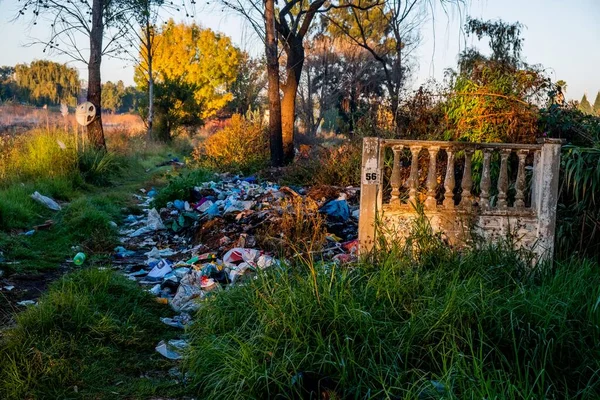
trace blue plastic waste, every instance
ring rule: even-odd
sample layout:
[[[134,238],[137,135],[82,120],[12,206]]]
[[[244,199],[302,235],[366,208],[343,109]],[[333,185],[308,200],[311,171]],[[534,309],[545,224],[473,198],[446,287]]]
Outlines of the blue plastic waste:
[[[205,214],[211,219],[216,217],[220,215],[219,207],[217,203],[213,203],[205,212]]]
[[[257,178],[253,176],[249,176],[249,177],[244,178],[241,180],[249,183],[255,183],[257,182]]]
[[[342,220],[340,221],[345,221],[349,219],[350,213],[348,204],[346,200],[332,200],[325,204],[320,210],[320,211],[333,219]]]
[[[122,246],[119,246],[114,249],[116,258],[126,258],[135,255],[135,252],[131,250],[128,250]]]
[[[150,191],[147,193],[149,197],[152,197],[156,196],[157,192],[157,191],[153,186]]]
[[[183,210],[185,207],[185,202],[181,200],[175,200],[173,204],[175,205],[173,206],[179,210]]]

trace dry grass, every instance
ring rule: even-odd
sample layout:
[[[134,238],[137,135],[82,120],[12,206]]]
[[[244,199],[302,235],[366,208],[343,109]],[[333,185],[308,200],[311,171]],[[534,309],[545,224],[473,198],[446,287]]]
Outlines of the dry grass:
[[[322,249],[325,242],[326,232],[324,217],[318,211],[319,207],[317,202],[309,198],[304,198],[299,196],[282,202],[278,217],[268,223],[265,227],[261,229],[257,235],[259,246],[263,248],[281,253],[286,256],[298,256],[309,257],[315,251]]]
[[[63,117],[57,108],[53,107],[46,109],[38,107],[16,104],[4,104],[0,106],[0,134],[5,133],[13,134],[18,133],[23,133],[35,128],[45,129],[49,131],[58,129],[75,132],[83,132],[83,128],[80,127],[75,120],[74,110],[70,108],[68,116]],[[142,135],[145,130],[145,126],[142,120],[139,116],[132,114],[108,114],[104,113],[102,116],[105,134],[109,135],[114,133],[125,134],[132,136]]]

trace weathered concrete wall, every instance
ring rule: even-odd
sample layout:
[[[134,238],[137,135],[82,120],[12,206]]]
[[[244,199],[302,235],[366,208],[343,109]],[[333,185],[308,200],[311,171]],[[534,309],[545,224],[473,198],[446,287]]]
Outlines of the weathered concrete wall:
[[[378,234],[394,239],[402,239],[408,235],[417,215],[413,205],[418,201],[423,202],[425,215],[429,220],[434,231],[441,232],[450,245],[461,247],[478,243],[478,238],[487,241],[510,240],[515,246],[531,250],[539,260],[552,258],[553,253],[561,141],[547,140],[537,145],[495,144],[476,144],[398,140],[391,141],[365,137],[363,151],[363,162],[359,232],[361,251],[369,251],[373,246]],[[383,173],[383,163],[386,146],[393,149],[393,166],[389,182],[391,189],[389,202],[383,203],[385,182],[386,178]],[[478,196],[472,194],[473,182],[471,168],[471,158],[476,150],[481,151],[483,161]],[[400,182],[401,152],[405,149],[410,149],[410,175],[404,185]],[[423,150],[427,151],[429,157],[427,177],[423,190],[419,190],[419,177],[425,175],[419,169],[419,158]],[[455,177],[454,158],[457,152],[464,154],[463,171],[460,188],[455,188]],[[509,157],[512,153],[516,155],[515,161],[518,166],[512,187],[515,193],[510,200],[508,195],[511,184],[508,171]],[[494,152],[498,154],[500,172],[496,182],[492,182],[490,161]],[[436,164],[440,150],[445,152],[446,176],[436,176]],[[530,188],[526,187],[526,169],[532,169]],[[409,198],[405,201],[401,200],[401,187],[407,188]],[[443,199],[436,195],[440,182],[444,186]],[[494,201],[489,197],[493,188],[498,190]],[[533,155],[531,165],[527,165],[528,155]],[[379,229],[375,229],[375,221],[380,221]]]

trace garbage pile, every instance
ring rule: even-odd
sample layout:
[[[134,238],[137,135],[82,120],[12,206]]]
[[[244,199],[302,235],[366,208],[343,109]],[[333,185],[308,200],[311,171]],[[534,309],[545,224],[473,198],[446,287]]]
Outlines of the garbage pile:
[[[266,223],[276,224],[282,213],[289,212],[285,205],[290,199],[308,197],[304,189],[281,187],[269,182],[259,183],[253,178],[224,177],[218,182],[203,183],[192,190],[192,198],[175,200],[159,210],[150,207],[155,190],[136,196],[147,215],[129,215],[125,220],[121,235],[122,246],[115,248],[113,265],[118,265],[129,278],[144,286],[160,303],[167,304],[178,314],[173,318],[161,318],[162,322],[170,326],[183,329],[192,322],[191,314],[201,306],[201,300],[240,282],[253,278],[258,271],[278,266],[285,262],[267,251],[257,249],[257,231]],[[350,199],[356,199],[357,189],[347,188],[339,190],[330,190],[328,195],[315,200],[326,222],[327,240],[323,248],[315,252],[318,257],[328,262],[345,263],[355,260],[357,249],[357,227],[358,205],[351,205]],[[177,350],[169,343],[159,343],[157,351],[169,358],[178,359]],[[337,198],[330,199],[332,193],[337,193]]]

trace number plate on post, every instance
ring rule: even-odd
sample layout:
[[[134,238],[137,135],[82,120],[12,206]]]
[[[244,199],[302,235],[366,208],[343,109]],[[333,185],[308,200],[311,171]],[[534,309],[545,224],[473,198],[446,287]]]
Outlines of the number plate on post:
[[[363,170],[362,183],[362,184],[369,185],[374,185],[379,184],[379,172],[377,169],[373,168],[366,168]]]

